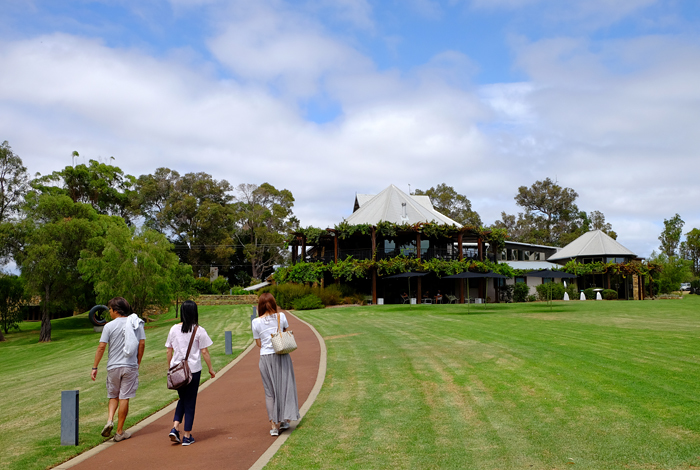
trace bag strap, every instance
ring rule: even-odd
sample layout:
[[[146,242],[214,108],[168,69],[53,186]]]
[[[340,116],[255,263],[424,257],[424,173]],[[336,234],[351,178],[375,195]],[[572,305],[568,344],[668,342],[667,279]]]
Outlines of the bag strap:
[[[276,314],[278,326],[277,334],[281,333],[281,329],[280,316],[281,318],[280,312],[277,312]]]
[[[189,356],[190,352],[196,333],[198,326],[199,325],[195,325],[193,330],[185,358],[184,360],[187,361]]]

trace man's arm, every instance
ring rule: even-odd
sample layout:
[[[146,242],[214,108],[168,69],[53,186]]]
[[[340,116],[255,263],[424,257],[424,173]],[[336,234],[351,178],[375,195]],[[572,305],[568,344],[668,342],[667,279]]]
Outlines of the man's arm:
[[[137,359],[139,365],[139,367],[144,353],[145,347],[145,340],[139,340],[139,344],[138,348]]]
[[[94,382],[96,379],[98,366],[103,356],[107,343],[103,342],[100,342],[97,349],[95,356],[94,363],[91,373],[91,377]]]

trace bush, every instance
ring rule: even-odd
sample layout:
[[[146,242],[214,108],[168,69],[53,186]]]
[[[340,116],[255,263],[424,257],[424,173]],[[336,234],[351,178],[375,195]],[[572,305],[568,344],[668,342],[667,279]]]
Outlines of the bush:
[[[512,285],[504,285],[499,288],[499,293],[500,301],[507,302],[507,303],[512,302],[513,302],[513,298],[514,286]]]
[[[596,292],[592,289],[594,288],[588,288],[584,290],[584,294],[585,294],[587,300],[595,300],[596,298]]]
[[[527,302],[529,293],[529,288],[526,283],[516,283],[513,287],[513,298],[514,302]]]
[[[538,299],[542,301],[553,300],[563,300],[565,291],[564,287],[562,283],[558,283],[548,282],[550,283],[543,284],[536,286],[537,294]]]
[[[580,294],[576,284],[569,284],[566,289],[566,291],[569,295],[569,299],[572,300],[578,299],[580,298]]]
[[[533,302],[537,301],[537,296],[533,294],[527,296],[527,302]]]
[[[293,309],[293,303],[295,300],[311,293],[311,288],[303,285],[290,283],[286,283],[284,284],[276,285],[264,288],[260,292],[270,292],[275,298],[278,306],[283,309]]]
[[[616,300],[618,299],[618,295],[617,291],[610,289],[606,289],[602,291],[602,295],[603,299],[608,300]]]
[[[211,283],[211,288],[215,294],[229,294],[230,287],[227,279],[223,276],[219,276],[218,278]]]
[[[693,294],[699,294],[700,296],[700,280],[694,280],[690,282],[691,286],[690,293]]]
[[[210,295],[215,293],[212,288],[212,284],[208,278],[204,277],[199,278],[195,279],[194,286],[195,290],[201,295]]]
[[[249,295],[254,293],[255,292],[245,290],[243,287],[237,286],[235,286],[230,289],[230,294],[233,295]]]
[[[305,296],[298,298],[294,300],[292,305],[295,310],[305,310],[320,309],[324,308],[324,304],[319,297],[313,294],[309,294]]]

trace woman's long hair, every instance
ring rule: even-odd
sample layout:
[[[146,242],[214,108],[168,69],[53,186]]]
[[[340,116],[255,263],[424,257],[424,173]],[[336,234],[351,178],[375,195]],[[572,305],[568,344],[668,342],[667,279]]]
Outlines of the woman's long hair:
[[[130,304],[122,297],[115,297],[108,301],[108,307],[110,308],[120,315],[125,317],[130,315],[132,311]]]
[[[180,311],[182,322],[181,333],[187,333],[193,330],[194,325],[198,324],[198,311],[197,304],[193,301],[190,300],[183,302]]]
[[[272,313],[277,313],[278,309],[274,296],[270,293],[264,293],[260,295],[258,305],[258,317],[262,316],[269,312]]]

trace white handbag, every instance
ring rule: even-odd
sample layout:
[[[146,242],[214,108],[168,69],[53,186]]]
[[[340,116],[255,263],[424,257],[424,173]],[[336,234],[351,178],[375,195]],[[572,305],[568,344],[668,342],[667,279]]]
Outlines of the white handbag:
[[[271,340],[273,348],[276,354],[287,354],[297,349],[297,345],[292,330],[282,331],[280,321],[280,313],[277,314],[278,329],[276,333],[271,334]]]

